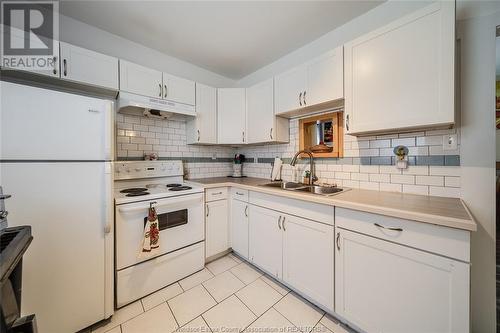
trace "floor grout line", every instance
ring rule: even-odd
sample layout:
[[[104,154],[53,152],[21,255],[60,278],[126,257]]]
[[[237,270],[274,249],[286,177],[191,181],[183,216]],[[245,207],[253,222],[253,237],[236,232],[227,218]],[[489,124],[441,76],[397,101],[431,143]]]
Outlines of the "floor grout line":
[[[244,301],[240,299],[236,293],[232,294],[247,308],[250,312],[256,316],[256,319],[260,316],[253,311],[249,307]]]
[[[173,311],[168,302],[169,301],[165,301],[165,302],[167,305],[167,306],[169,309],[177,325],[177,329],[178,329],[182,326],[180,326],[178,321]]]

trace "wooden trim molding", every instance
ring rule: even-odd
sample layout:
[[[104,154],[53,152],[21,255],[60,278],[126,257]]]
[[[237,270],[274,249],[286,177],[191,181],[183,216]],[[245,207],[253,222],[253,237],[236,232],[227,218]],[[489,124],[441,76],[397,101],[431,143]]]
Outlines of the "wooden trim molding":
[[[336,158],[343,157],[344,149],[344,112],[332,112],[324,114],[301,119],[299,121],[299,151],[309,147],[305,147],[306,143],[306,133],[308,126],[315,123],[319,120],[322,121],[332,121],[333,139],[333,151],[328,153],[313,153],[315,158]],[[305,153],[300,156],[302,158],[307,156]]]

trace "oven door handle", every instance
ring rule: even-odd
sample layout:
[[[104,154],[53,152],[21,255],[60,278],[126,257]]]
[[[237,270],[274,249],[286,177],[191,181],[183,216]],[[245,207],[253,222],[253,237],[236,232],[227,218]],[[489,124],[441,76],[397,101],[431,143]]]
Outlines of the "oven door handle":
[[[187,208],[186,205],[190,205],[194,203],[198,203],[201,205],[203,202],[202,198],[204,196],[200,194],[195,197],[185,198],[175,200],[175,198],[169,198],[163,203],[159,203],[154,206],[157,209],[163,207],[171,206],[173,210],[178,210]],[[134,212],[142,210],[146,210],[149,209],[149,201],[143,204],[139,205],[129,206],[127,205],[119,206],[118,210],[122,213],[127,213]],[[179,206],[180,203],[184,206]]]

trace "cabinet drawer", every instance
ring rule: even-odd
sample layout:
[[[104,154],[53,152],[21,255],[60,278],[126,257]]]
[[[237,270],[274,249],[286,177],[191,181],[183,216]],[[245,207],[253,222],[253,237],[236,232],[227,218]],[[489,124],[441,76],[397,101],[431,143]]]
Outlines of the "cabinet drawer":
[[[206,189],[206,202],[214,201],[216,200],[227,199],[228,194],[228,190],[227,187],[219,187],[221,188],[216,188]]]
[[[251,191],[249,194],[249,202],[254,205],[267,208],[288,214],[332,225],[334,224],[334,207],[326,205],[314,203],[306,201],[282,197],[280,196]]]
[[[345,229],[368,235],[396,243],[468,262],[470,261],[470,233],[467,231],[418,222],[379,215],[335,207],[335,223],[336,227]]]
[[[231,191],[231,195],[232,199],[235,199],[241,201],[248,202],[248,195],[249,191],[236,188],[232,188]]]

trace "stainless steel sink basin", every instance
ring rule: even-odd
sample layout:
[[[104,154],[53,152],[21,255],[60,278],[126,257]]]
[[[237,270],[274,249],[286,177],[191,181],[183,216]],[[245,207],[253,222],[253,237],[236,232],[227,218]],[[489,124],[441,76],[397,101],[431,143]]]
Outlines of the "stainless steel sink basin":
[[[330,186],[319,186],[316,185],[312,186],[308,186],[304,188],[296,189],[299,191],[307,192],[315,194],[326,195],[332,195],[343,191],[344,189],[336,187]]]
[[[327,196],[336,194],[346,190],[344,189],[332,186],[323,186],[315,185],[311,186],[299,183],[291,182],[273,182],[271,183],[262,184],[261,186],[271,187],[275,188],[279,188],[285,190],[293,191],[297,191],[314,194]]]

